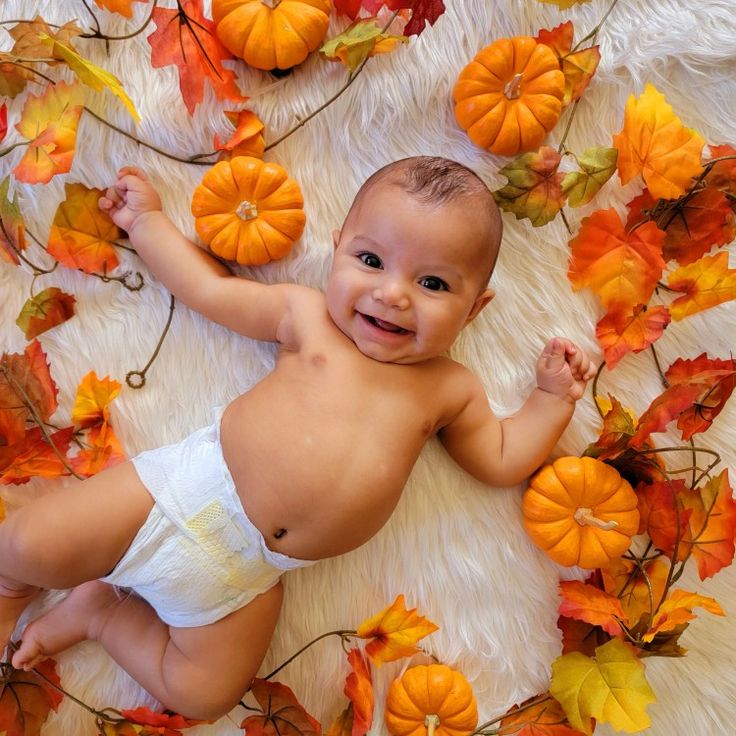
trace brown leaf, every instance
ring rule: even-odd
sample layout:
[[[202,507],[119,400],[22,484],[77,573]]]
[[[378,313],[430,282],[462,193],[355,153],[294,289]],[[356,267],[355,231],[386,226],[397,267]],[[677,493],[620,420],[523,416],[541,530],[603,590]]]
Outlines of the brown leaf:
[[[81,34],[82,30],[74,21],[70,21],[58,28],[51,28],[41,16],[36,16],[33,20],[20,22],[7,31],[16,40],[11,52],[18,57],[37,59],[44,59],[49,66],[56,66],[64,61],[57,56],[55,61],[50,59],[52,52],[48,45],[42,40],[42,36],[46,36],[70,46],[72,39]]]
[[[253,682],[251,691],[262,710],[262,714],[249,716],[239,726],[245,729],[248,736],[320,736],[321,728],[319,722],[310,715],[297,700],[292,690],[285,685],[256,678]]]

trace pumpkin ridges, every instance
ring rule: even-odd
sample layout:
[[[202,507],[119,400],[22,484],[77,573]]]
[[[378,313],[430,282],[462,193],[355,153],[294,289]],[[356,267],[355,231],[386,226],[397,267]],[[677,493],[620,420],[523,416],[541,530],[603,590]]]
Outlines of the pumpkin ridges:
[[[546,521],[570,517],[570,507],[572,505],[568,502],[563,503],[537,491],[531,487],[524,496],[524,510],[525,516],[534,521]]]
[[[264,220],[260,218],[256,223],[257,230],[267,252],[270,256],[269,260],[275,260],[280,258],[288,252],[293,241],[286,235],[277,230]]]
[[[219,9],[219,18],[217,12],[221,3],[212,3],[213,19],[216,25],[216,33],[218,38],[229,51],[239,58],[244,58],[245,48],[241,40],[249,37],[255,24],[259,19],[260,7],[254,3],[241,3],[237,0],[234,4],[239,6],[229,11]]]
[[[281,234],[291,241],[296,240],[302,232],[306,218],[297,219],[297,214],[298,210],[285,210],[279,211],[264,212],[261,218],[262,221],[273,229],[273,231]]]

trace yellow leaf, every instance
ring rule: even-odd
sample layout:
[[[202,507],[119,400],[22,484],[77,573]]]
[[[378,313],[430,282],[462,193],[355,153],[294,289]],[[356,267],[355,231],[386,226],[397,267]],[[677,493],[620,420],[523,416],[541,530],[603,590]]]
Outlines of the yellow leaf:
[[[550,692],[562,706],[572,726],[588,735],[592,734],[591,719],[611,724],[614,729],[634,733],[652,724],[645,708],[656,699],[644,675],[644,666],[628,645],[618,639],[613,639],[596,649],[594,658],[587,657],[579,652],[573,652],[559,657],[553,662]]]
[[[90,371],[82,380],[78,386],[74,405],[72,411],[72,421],[76,427],[85,428],[110,420],[108,407],[111,402],[120,392],[121,384],[107,376],[100,380],[94,371]]]
[[[119,80],[112,74],[79,55],[74,49],[52,38],[46,34],[39,34],[40,39],[53,49],[53,55],[57,58],[62,58],[82,82],[98,92],[105,86],[121,100],[136,122],[140,122],[140,117],[132,101],[123,88]]]
[[[32,20],[20,22],[8,31],[15,41],[12,52],[15,56],[30,59],[44,59],[49,66],[55,66],[63,62],[50,60],[48,46],[41,38],[42,35],[48,36],[62,43],[70,45],[73,38],[81,34],[83,30],[77,26],[75,21],[71,21],[56,29],[52,29],[42,17],[38,16]]]
[[[669,277],[668,287],[677,292],[683,292],[683,296],[678,297],[670,306],[670,312],[674,320],[678,321],[690,315],[716,306],[722,303],[736,299],[736,269],[728,269],[729,254],[724,250],[712,256],[705,256],[690,265],[678,267]]]
[[[581,206],[590,202],[615,171],[618,153],[616,149],[598,147],[587,149],[577,159],[581,171],[567,173],[562,181],[562,192],[567,195],[569,205],[573,207]]]
[[[642,638],[645,642],[651,642],[658,633],[674,630],[679,625],[696,617],[691,610],[696,607],[701,607],[716,615],[725,616],[725,612],[715,599],[680,589],[672,590],[667,600],[662,603],[651,627]]]
[[[537,0],[540,2],[548,4],[552,4],[556,5],[561,9],[568,9],[576,5],[586,3],[591,1],[589,0]]]
[[[376,23],[374,18],[358,20],[351,24],[345,31],[326,42],[320,49],[320,54],[325,58],[335,61],[340,61],[352,72],[369,57],[379,54],[390,52],[398,42],[406,43],[409,37],[391,35],[383,32]]]
[[[678,198],[689,188],[692,179],[702,171],[701,156],[704,140],[699,134],[683,125],[663,96],[653,85],[648,83],[643,94],[637,100],[632,94],[627,101],[622,131],[613,136],[614,146],[619,150],[618,170],[621,183],[626,184],[640,172],[654,198]]]
[[[418,640],[438,629],[434,623],[416,613],[416,609],[406,610],[404,597],[401,593],[392,604],[374,616],[361,623],[356,632],[359,637],[370,640],[365,648],[365,652],[371,659],[377,665],[411,655],[418,651],[416,644]]]

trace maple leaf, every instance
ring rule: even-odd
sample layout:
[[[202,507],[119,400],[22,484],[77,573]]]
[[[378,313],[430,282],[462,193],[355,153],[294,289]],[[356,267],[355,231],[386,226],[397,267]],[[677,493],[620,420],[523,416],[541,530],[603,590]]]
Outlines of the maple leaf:
[[[20,66],[14,55],[0,51],[0,96],[14,98],[19,94],[24,91],[28,81],[35,78],[33,72]]]
[[[561,602],[559,608],[560,615],[579,620],[594,625],[599,626],[610,635],[615,636],[622,633],[620,622],[628,623],[625,613],[619,599],[592,585],[578,581],[561,581],[560,586]]]
[[[179,72],[179,86],[188,112],[192,116],[196,106],[202,102],[207,79],[218,100],[232,100],[240,102],[246,100],[236,86],[234,73],[222,65],[223,60],[231,57],[216,37],[214,23],[204,17],[201,3],[189,0],[178,3],[178,10],[155,7],[152,17],[158,29],[147,37],[152,49],[151,63],[154,68],[175,65]]]
[[[627,101],[622,131],[613,136],[614,145],[619,151],[618,170],[621,183],[626,184],[640,172],[654,198],[675,198],[685,193],[694,177],[702,171],[700,160],[704,141],[698,133],[683,126],[662,95],[652,84],[647,83],[644,91],[637,100],[632,94]]]
[[[356,632],[357,636],[370,640],[364,650],[372,661],[377,665],[411,655],[419,651],[416,642],[439,628],[432,622],[416,613],[416,609],[406,610],[404,595],[400,594],[391,605],[361,623]]]
[[[240,728],[245,729],[248,736],[319,736],[321,729],[319,722],[310,715],[299,703],[291,689],[280,683],[267,681],[259,678],[255,678],[251,687],[251,692],[262,709],[262,714],[249,716],[240,724]]]
[[[357,16],[362,6],[362,0],[334,0],[334,5],[337,12],[348,16],[354,20]]]
[[[351,72],[355,71],[367,58],[392,51],[399,42],[406,43],[409,37],[392,35],[384,32],[377,24],[374,18],[358,20],[353,23],[341,33],[324,43],[319,52],[325,59],[342,62]]]
[[[638,504],[640,515],[640,522],[639,533],[647,532],[655,547],[670,556],[674,550],[675,546],[686,534],[691,511],[679,508],[677,499],[686,487],[682,479],[667,480],[649,484],[642,484],[637,488]],[[683,551],[681,547],[678,559],[684,559]]]
[[[25,226],[17,201],[17,194],[14,194],[12,201],[8,197],[10,177],[8,176],[0,182],[0,258],[14,265],[19,265],[20,261],[18,253],[26,249]]]
[[[26,339],[30,340],[48,330],[70,319],[74,314],[74,305],[76,301],[74,296],[66,293],[57,287],[48,287],[26,301],[16,322],[25,335]]]
[[[27,402],[41,421],[47,422],[52,414],[56,411],[58,390],[51,377],[46,357],[38,340],[33,340],[25,349],[23,354],[10,353],[0,356],[0,437],[9,445],[21,441],[25,434],[25,424],[33,418]]]
[[[65,266],[82,270],[87,273],[101,272],[107,275],[119,265],[113,241],[122,237],[123,231],[115,225],[107,213],[101,212],[97,202],[105,190],[87,187],[80,183],[65,183],[65,200],[60,203],[56,211],[50,232],[47,247],[49,253]]]
[[[90,477],[105,469],[124,461],[127,458],[119,440],[108,422],[102,424],[91,428],[87,434],[88,447],[80,451],[70,462],[72,469],[79,475]]]
[[[94,0],[98,7],[121,15],[127,18],[132,18],[132,2],[147,2],[147,0]]]
[[[564,176],[557,171],[560,161],[560,155],[552,147],[542,146],[538,152],[530,152],[520,155],[498,171],[508,179],[508,184],[493,193],[494,199],[503,210],[514,213],[517,219],[528,218],[535,227],[544,225],[556,217],[564,202],[561,185]]]
[[[676,589],[671,591],[668,597],[659,608],[651,627],[641,639],[646,642],[652,641],[656,634],[672,630],[695,617],[691,610],[696,607],[701,607],[716,615],[725,616],[725,613],[715,599],[680,589]]]
[[[34,427],[25,433],[23,440],[0,449],[0,484],[24,484],[34,477],[54,478],[69,474],[66,457],[74,432],[74,427],[68,427],[57,431],[50,435],[50,444],[44,437],[39,427]]]
[[[610,178],[615,170],[618,151],[612,148],[597,147],[585,150],[582,155],[575,157],[581,170],[567,173],[563,178],[561,186],[563,194],[567,196],[570,206],[579,207],[591,201],[601,188]]]
[[[691,512],[688,522],[689,529],[681,543],[691,552],[697,563],[700,579],[705,580],[731,564],[734,556],[736,529],[736,505],[728,477],[728,470],[724,469],[719,476],[712,478],[701,488],[693,490],[684,487],[678,495],[684,509]]]
[[[71,47],[45,34],[40,34],[41,40],[53,49],[54,56],[63,59],[76,75],[79,80],[96,91],[106,88],[121,100],[128,111],[136,122],[140,122],[140,117],[132,101],[123,88],[119,79],[109,72],[99,67],[81,56]]]
[[[351,736],[364,736],[372,725],[374,706],[374,695],[371,674],[368,662],[358,648],[352,648],[348,654],[348,661],[353,671],[347,677],[344,692],[351,702],[353,709],[353,720],[351,730]]]
[[[48,86],[39,96],[29,95],[26,100],[21,113],[21,118],[15,127],[29,142],[26,152],[14,171],[17,180],[29,183],[46,183],[56,174],[69,172],[73,161],[77,127],[83,108],[83,98],[80,86],[61,82]]]
[[[725,250],[712,256],[705,256],[690,265],[680,267],[670,274],[667,285],[671,290],[684,293],[670,304],[670,311],[674,320],[678,321],[698,312],[711,308],[723,303],[736,299],[736,269],[728,268],[729,254]]]
[[[594,656],[597,647],[613,638],[600,627],[568,617],[560,616],[557,621],[557,626],[562,634],[562,644],[561,653],[579,652],[587,656]]]
[[[617,212],[612,208],[597,211],[583,219],[578,234],[570,241],[571,253],[568,276],[575,290],[587,287],[595,291],[607,311],[631,309],[639,304],[647,304],[666,265],[661,255],[661,247],[665,234],[649,221],[631,233],[627,232]]]
[[[714,159],[728,156],[735,157],[729,159],[717,162],[711,165],[704,179],[705,183],[731,195],[736,195],[736,148],[729,145],[720,145],[714,146],[710,146],[711,159],[705,162],[706,164]]]
[[[392,11],[407,9],[411,10],[411,18],[404,30],[407,36],[420,34],[424,29],[427,22],[432,26],[446,10],[443,0],[363,0],[362,4],[370,13],[376,13],[382,5]]]
[[[134,733],[143,736],[154,736],[159,734],[163,736],[181,736],[181,730],[197,725],[212,722],[201,720],[189,719],[172,711],[154,712],[144,705],[134,709],[122,710],[121,715],[130,723],[145,727],[141,729],[134,729]]]
[[[263,134],[264,124],[254,113],[248,110],[239,111],[224,111],[225,116],[235,129],[228,139],[222,142],[216,133],[214,137],[214,146],[216,150],[227,152],[229,158],[240,155],[253,156],[262,159],[265,147],[265,143]]]
[[[109,405],[119,394],[121,387],[120,383],[106,376],[102,379],[98,378],[95,371],[90,371],[82,379],[78,387],[72,413],[72,420],[75,426],[81,428],[88,428],[109,421]]]
[[[637,353],[647,348],[660,338],[671,319],[668,309],[660,304],[650,307],[640,303],[634,307],[633,312],[615,311],[607,314],[596,324],[596,336],[600,345],[604,350],[604,357],[608,368],[612,370],[624,356],[630,353]]]
[[[538,698],[534,697],[518,705],[514,705],[501,720],[498,736],[505,736],[513,734],[520,736],[580,736],[580,732],[571,727],[559,703],[551,697],[542,700],[536,704],[532,703]]]
[[[55,660],[48,658],[36,666],[37,674],[33,671],[27,672],[13,669],[6,665],[10,671],[5,671],[0,686],[0,731],[6,736],[39,736],[43,725],[52,709],[57,711],[63,698],[61,692],[51,684],[61,687],[61,683],[55,668],[56,664]]]
[[[556,5],[561,9],[568,9],[576,5],[578,5],[592,1],[590,0],[539,0],[539,2]]]
[[[624,408],[616,398],[609,394],[610,402],[610,407],[607,411],[602,408],[603,413],[603,427],[597,441],[586,448],[584,455],[596,458],[601,460],[605,460],[619,454],[627,448],[631,437],[634,433],[636,420],[629,410]],[[596,397],[597,402],[600,397]]]
[[[561,705],[571,725],[588,735],[592,733],[591,720],[611,724],[614,729],[630,732],[641,730],[652,724],[645,708],[656,699],[644,675],[644,665],[634,653],[631,647],[615,637],[597,648],[594,659],[575,652],[560,656],[553,662],[550,692]]]
[[[12,52],[15,56],[30,59],[43,59],[48,66],[55,66],[63,62],[58,58],[49,58],[51,53],[48,44],[42,40],[42,36],[56,40],[66,45],[71,45],[72,39],[83,32],[75,21],[71,21],[58,28],[51,28],[42,17],[36,16],[33,20],[20,22],[8,31],[15,41]]]

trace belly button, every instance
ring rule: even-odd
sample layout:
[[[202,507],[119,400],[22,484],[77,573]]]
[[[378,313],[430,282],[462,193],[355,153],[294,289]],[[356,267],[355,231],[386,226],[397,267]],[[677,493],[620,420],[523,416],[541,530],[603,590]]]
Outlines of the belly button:
[[[286,528],[282,528],[280,529],[274,533],[274,537],[277,539],[281,539],[287,532]]]

